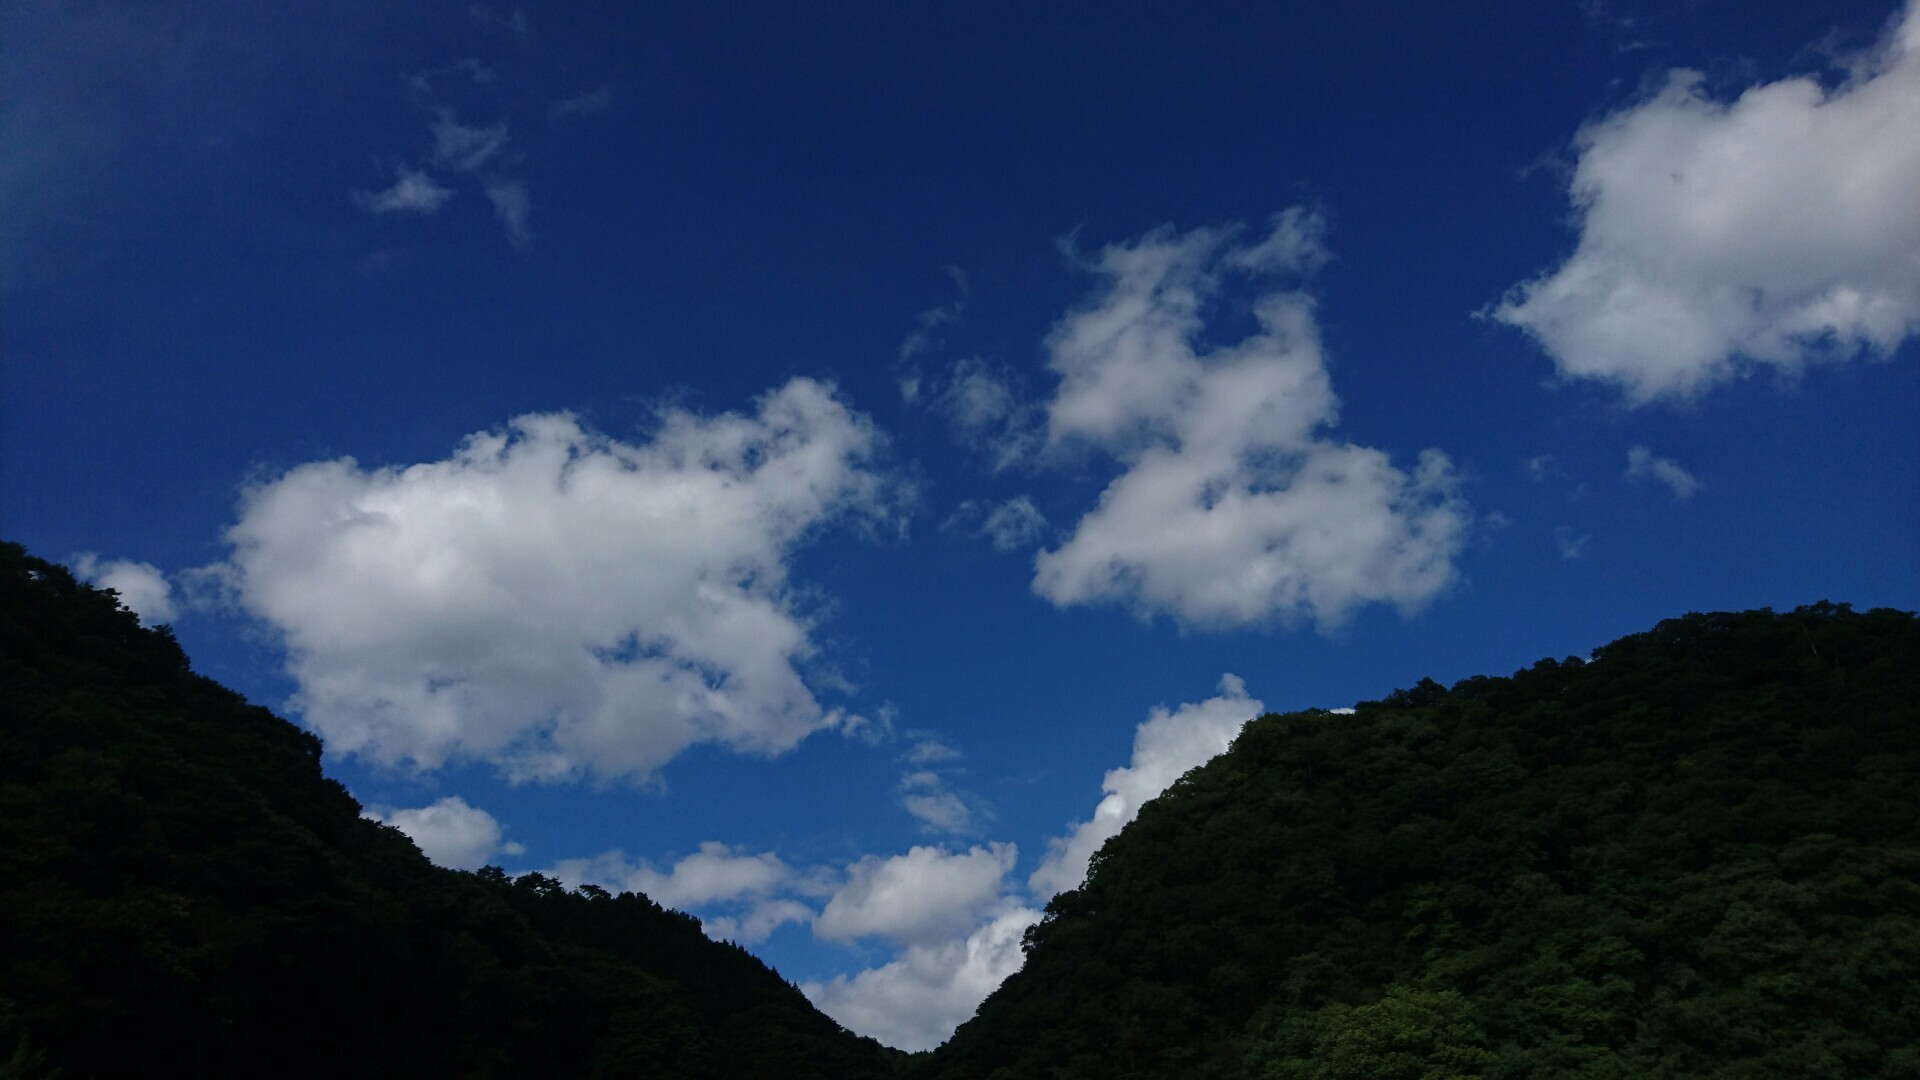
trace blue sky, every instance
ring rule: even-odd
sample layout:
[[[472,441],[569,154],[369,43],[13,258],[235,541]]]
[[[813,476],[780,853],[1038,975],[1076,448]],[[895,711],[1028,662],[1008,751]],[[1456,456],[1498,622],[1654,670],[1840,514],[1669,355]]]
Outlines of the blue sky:
[[[910,1049],[937,1043],[1018,960],[1019,931],[1134,809],[1261,709],[1340,708],[1430,676],[1445,682],[1578,653],[1678,613],[1819,601],[1920,608],[1920,19],[1885,3],[1354,5],[587,5],[116,3],[0,3],[0,269],[4,276],[0,516],[6,536],[120,591],[149,621],[170,621],[200,669],[324,735],[330,774],[448,865],[496,864],[651,892],[755,949],[847,1025]]]

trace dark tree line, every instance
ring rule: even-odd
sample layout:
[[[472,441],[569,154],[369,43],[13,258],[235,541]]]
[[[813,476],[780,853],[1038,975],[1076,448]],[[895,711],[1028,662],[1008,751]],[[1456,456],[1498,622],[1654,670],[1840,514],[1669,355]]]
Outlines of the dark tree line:
[[[1509,678],[1471,678],[1447,690],[1429,680],[1344,716],[1315,711],[1262,717],[1246,726],[1230,752],[1187,774],[1099,853],[1085,888],[1058,896],[1029,936],[1027,962],[923,1068],[932,1077],[1114,1077],[1429,1078],[1573,1076],[1920,1077],[1920,625],[1911,614],[1822,604],[1791,612],[1691,615],[1604,647],[1588,662],[1546,660]]]
[[[345,788],[322,775],[320,740],[193,672],[167,629],[144,629],[114,599],[12,545],[0,545],[0,1076],[472,1076],[853,1077],[890,1075],[901,1056],[843,1031],[755,957],[703,937],[697,921],[637,895],[569,890],[542,875],[468,874],[433,868],[398,831],[365,820]]]
[[[1444,688],[1428,680],[1343,716],[1314,711],[1257,718],[1226,754],[1186,775],[1096,856],[1085,888],[1059,895],[1028,937],[1028,962],[943,1049],[910,1060],[842,1030],[761,962],[640,895],[567,889],[549,877],[436,869],[397,831],[359,818],[359,805],[320,770],[320,741],[193,672],[169,631],[143,629],[114,599],[12,545],[0,545],[0,1078],[232,1075],[1068,1078],[1072,1077],[1467,1078],[1554,1076],[1920,1077],[1920,624],[1911,614],[1834,606],[1683,617],[1576,659]]]

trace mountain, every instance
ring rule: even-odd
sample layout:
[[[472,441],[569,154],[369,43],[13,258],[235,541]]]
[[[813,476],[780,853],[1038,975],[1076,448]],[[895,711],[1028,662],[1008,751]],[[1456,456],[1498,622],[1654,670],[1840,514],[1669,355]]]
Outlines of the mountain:
[[[1083,888],[1057,896],[1029,936],[1027,961],[915,1075],[928,1078],[1309,1077],[1920,1077],[1920,625],[1910,613],[1819,604],[1789,613],[1690,614],[1597,650],[1590,659],[1545,660],[1508,678],[1471,678],[1448,689],[1428,681],[1342,715],[1315,710],[1253,719],[1226,753],[1183,777],[1098,854]]]
[[[434,868],[400,832],[364,819],[349,792],[322,774],[320,740],[193,672],[168,629],[145,629],[107,593],[78,584],[67,570],[0,544],[0,1076],[85,1078],[160,1074],[209,1076],[876,1077],[892,1075],[903,1056],[846,1032],[745,950],[705,939],[697,921],[637,895],[569,890],[543,875],[468,874]]]

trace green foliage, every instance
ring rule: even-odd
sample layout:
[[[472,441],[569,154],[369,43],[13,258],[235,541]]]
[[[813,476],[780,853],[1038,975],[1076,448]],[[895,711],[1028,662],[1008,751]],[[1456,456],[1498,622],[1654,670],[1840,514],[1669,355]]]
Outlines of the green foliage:
[[[1186,775],[1102,850],[1083,889],[1058,896],[1028,938],[1028,961],[921,1070],[929,1077],[1371,1077],[1920,1076],[1920,689],[1920,623],[1907,613],[1820,604],[1789,613],[1690,615],[1599,649],[1590,662],[1545,660],[1509,678],[1472,678],[1448,689],[1428,681],[1342,716],[1315,710],[1255,719],[1226,754]]]
[[[0,1056],[0,1076],[85,1078],[152,1074],[314,1076],[865,1077],[891,1075],[901,1056],[843,1031],[779,976],[739,948],[707,941],[695,920],[634,894],[568,890],[542,875],[464,874],[433,868],[400,832],[363,819],[345,788],[321,775],[319,740],[192,672],[169,632],[145,629],[108,594],[78,584],[66,570],[0,544]]]

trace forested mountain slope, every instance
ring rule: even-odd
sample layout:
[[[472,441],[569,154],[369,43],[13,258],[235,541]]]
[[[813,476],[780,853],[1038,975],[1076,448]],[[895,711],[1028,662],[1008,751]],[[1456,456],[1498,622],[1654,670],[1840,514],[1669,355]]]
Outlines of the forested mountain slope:
[[[0,1075],[80,1078],[136,1076],[442,1076],[857,1077],[890,1075],[900,1056],[844,1031],[751,955],[703,938],[697,922],[634,894],[570,893],[541,875],[465,874],[433,868],[398,831],[361,819],[357,802],[321,773],[319,740],[191,671],[170,633],[145,629],[108,594],[77,584],[66,570],[0,544]]]
[[[1688,615],[1598,650],[1589,662],[1546,660],[1509,678],[1470,678],[1449,690],[1428,681],[1342,716],[1318,711],[1259,717],[1228,752],[1188,774],[1102,850],[1083,889],[1058,896],[1029,936],[1028,961],[918,1073],[936,1077],[1372,1077],[1920,1077],[1920,626],[1910,614],[1819,605],[1788,613]]]

